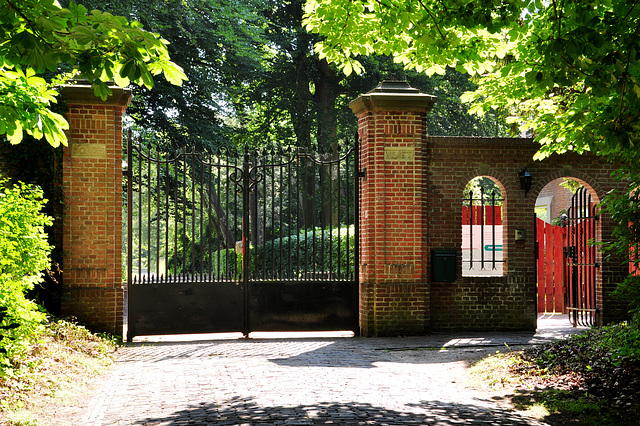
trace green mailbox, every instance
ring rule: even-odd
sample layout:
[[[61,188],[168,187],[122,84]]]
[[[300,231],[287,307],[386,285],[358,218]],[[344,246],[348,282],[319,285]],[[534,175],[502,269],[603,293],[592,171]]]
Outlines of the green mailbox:
[[[457,269],[457,254],[456,250],[442,249],[435,249],[431,251],[432,258],[431,267],[431,277],[433,282],[452,282],[456,281]]]

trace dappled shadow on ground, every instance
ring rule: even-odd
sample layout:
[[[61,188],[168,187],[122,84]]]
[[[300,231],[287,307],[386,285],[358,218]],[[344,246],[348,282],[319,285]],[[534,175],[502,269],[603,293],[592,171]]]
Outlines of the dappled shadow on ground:
[[[152,417],[137,420],[132,424],[147,425],[209,424],[216,425],[271,425],[275,424],[294,425],[318,425],[327,424],[350,425],[449,425],[472,424],[510,425],[533,425],[540,424],[509,410],[462,404],[445,403],[437,401],[431,401],[408,405],[401,410],[395,410],[364,403],[325,403],[309,405],[285,406],[263,406],[258,404],[251,398],[237,398],[218,403],[204,402],[166,416]]]
[[[568,333],[564,323],[539,320],[539,329],[537,334],[531,331],[525,332],[504,331],[500,332],[459,332],[455,333],[435,332],[425,336],[392,337],[378,338],[350,337],[320,337],[298,338],[286,333],[273,334],[278,338],[260,338],[238,339],[238,333],[218,335],[154,336],[155,341],[130,343],[120,351],[119,361],[141,361],[156,362],[205,357],[264,357],[281,366],[317,366],[355,368],[374,368],[373,363],[390,356],[397,362],[408,363],[432,363],[453,362],[468,358],[475,361],[477,357],[473,352],[482,353],[489,350],[494,351],[553,341]],[[442,356],[438,351],[446,347],[451,356]],[[407,356],[393,356],[403,353]],[[352,356],[355,351],[359,356]]]
[[[480,339],[450,339],[432,342],[421,341],[415,338],[410,341],[399,339],[332,339],[255,339],[200,342],[165,342],[128,345],[118,352],[118,362],[132,362],[141,361],[154,363],[202,358],[244,358],[249,357],[264,358],[277,365],[287,367],[319,367],[342,368],[375,368],[377,362],[395,362],[413,364],[438,364],[464,361],[469,364],[489,354],[499,351],[518,349],[522,346],[516,344],[512,346],[496,340]]]

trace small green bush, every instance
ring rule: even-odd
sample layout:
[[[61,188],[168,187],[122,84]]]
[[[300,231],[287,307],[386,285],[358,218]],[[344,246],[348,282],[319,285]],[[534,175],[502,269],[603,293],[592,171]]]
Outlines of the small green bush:
[[[355,231],[353,226],[348,227],[344,226],[330,230],[318,228],[306,230],[290,237],[285,237],[266,242],[252,249],[255,260],[255,268],[252,264],[252,273],[256,274],[258,278],[270,279],[281,278],[296,279],[305,274],[325,274],[329,273],[346,279],[353,274],[354,266]]]
[[[343,226],[332,230],[319,228],[304,230],[297,234],[264,242],[257,246],[250,246],[251,257],[250,269],[252,277],[260,279],[299,279],[305,275],[310,276],[314,274],[332,274],[333,278],[350,279],[354,273],[355,230],[353,226]],[[211,254],[213,270],[218,271],[222,276],[240,279],[242,268],[242,255],[236,254],[235,249],[224,249]]]
[[[7,367],[11,358],[21,353],[28,345],[29,337],[34,335],[45,319],[45,315],[36,304],[25,297],[25,293],[41,280],[43,271],[51,265],[50,258],[51,247],[48,242],[44,227],[51,224],[51,219],[41,213],[42,209],[46,202],[40,189],[32,185],[22,184],[9,186],[6,180],[0,180],[0,311],[3,315],[0,319],[0,369]]]
[[[210,259],[212,266],[212,270],[219,274],[226,279],[239,279],[239,275],[242,268],[242,256],[238,255],[234,248],[228,248],[211,253]]]
[[[599,328],[593,328],[565,340],[526,349],[524,353],[524,359],[536,363],[539,367],[554,373],[577,373],[582,376],[589,391],[595,395],[602,395],[620,400],[625,402],[632,402],[637,405],[637,400],[636,396],[640,390],[640,330],[635,323],[621,323]]]

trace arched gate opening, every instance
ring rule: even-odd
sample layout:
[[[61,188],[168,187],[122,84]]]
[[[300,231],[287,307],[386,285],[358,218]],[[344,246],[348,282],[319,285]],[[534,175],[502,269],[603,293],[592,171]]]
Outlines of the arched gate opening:
[[[536,201],[536,263],[538,300],[537,305],[538,313],[557,313],[568,314],[569,321],[575,326],[593,326],[596,321],[596,295],[600,290],[599,285],[602,281],[600,273],[600,255],[596,246],[601,239],[601,230],[599,226],[599,199],[593,188],[580,179],[565,177],[554,180],[547,184],[540,193]]]

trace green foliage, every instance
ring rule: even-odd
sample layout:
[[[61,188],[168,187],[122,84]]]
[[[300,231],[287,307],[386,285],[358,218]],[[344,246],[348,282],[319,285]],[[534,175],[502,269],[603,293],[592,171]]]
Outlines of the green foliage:
[[[19,327],[19,324],[11,321],[4,321],[8,318],[7,314],[8,308],[0,305],[0,357],[8,352],[4,346],[6,342],[3,345],[2,340],[6,339],[9,340],[16,340],[13,336],[5,334],[9,331]]]
[[[346,278],[352,275],[354,271],[354,254],[355,239],[353,226],[330,229],[322,228],[303,230],[295,235],[275,239],[256,246],[249,247],[251,258],[249,268],[252,277],[260,279],[298,279],[306,276],[312,279],[317,274],[326,274],[331,273],[334,278],[338,276]],[[214,261],[214,270],[220,270],[223,276],[231,275],[239,279],[242,268],[242,255],[237,254],[234,249],[224,249],[211,254]]]
[[[331,229],[324,229],[318,228],[304,230],[298,234],[269,241],[254,248],[255,264],[255,273],[257,277],[274,278],[282,276],[295,279],[307,275],[332,273],[336,276],[348,277],[354,270],[354,251],[355,239],[353,226]]]
[[[565,340],[526,349],[523,355],[524,359],[533,362],[546,371],[580,378],[588,395],[596,396],[604,400],[608,406],[618,407],[626,417],[637,416],[640,412],[638,401],[640,394],[640,329],[637,323],[623,323],[599,328],[594,328]],[[617,424],[628,424],[624,422]]]
[[[230,249],[221,249],[210,254],[213,271],[220,271],[220,275],[226,278],[235,279],[240,279],[240,271],[242,271],[242,256],[237,253],[235,249],[228,248]]]
[[[6,352],[6,358],[0,358],[0,368],[12,356],[18,353],[23,349],[27,339],[40,325],[44,318],[44,314],[40,312],[36,304],[25,298],[25,292],[31,289],[42,277],[42,271],[50,266],[49,254],[51,250],[43,227],[52,223],[49,218],[40,213],[46,201],[42,199],[42,191],[34,186],[22,184],[6,188],[6,180],[0,180],[0,309],[4,310],[0,333],[5,338],[0,341],[0,348]]]
[[[606,210],[611,216],[616,225],[613,231],[613,239],[602,244],[604,251],[612,258],[626,265],[630,260],[636,272],[640,266],[640,191],[640,153],[633,152],[617,156],[621,163],[621,168],[614,173],[615,177],[624,184],[623,190],[609,191],[603,203]],[[619,284],[614,294],[622,300],[629,303],[632,315],[640,321],[640,276],[630,276]]]
[[[56,103],[57,87],[73,78],[80,77],[88,80],[96,96],[105,99],[112,93],[106,82],[113,81],[122,88],[132,83],[151,88],[157,75],[163,74],[166,80],[179,86],[186,77],[181,68],[170,61],[165,41],[155,34],[143,30],[141,24],[135,21],[130,23],[124,18],[95,10],[89,12],[84,6],[71,2],[68,8],[61,8],[55,0],[5,0],[0,7],[0,92],[2,96],[0,104],[0,135],[5,133],[12,144],[20,143],[25,132],[37,139],[45,138],[53,147],[67,142],[64,130],[69,129],[64,117],[52,111],[52,104]],[[54,76],[49,81],[44,78],[46,74]]]
[[[218,0],[83,0],[84,4],[138,21],[148,30],[156,33],[169,42],[167,48],[173,61],[181,65],[188,80],[178,87],[160,79],[151,91],[143,86],[134,87],[132,104],[128,107],[127,112],[138,130],[154,134],[162,151],[173,152],[178,148],[187,146],[196,151],[214,152],[220,147],[228,147],[235,135],[230,125],[229,110],[230,97],[244,90],[255,79],[261,75],[261,55],[264,49],[261,39],[264,25],[264,21],[259,14],[262,3],[255,1]],[[62,0],[63,5],[69,0]]]
[[[474,200],[474,205],[480,205],[483,198],[485,203],[490,204],[492,200],[492,197],[495,193],[495,205],[503,205],[502,193],[498,185],[489,177],[476,177],[468,182],[463,191],[463,196],[466,205],[470,197]]]
[[[618,285],[612,295],[628,303],[629,305],[630,312],[635,322],[640,321],[640,276],[636,275],[629,275],[620,283]],[[634,264],[638,265],[637,259],[636,259]],[[633,250],[637,253],[637,248]]]
[[[0,423],[11,425],[24,425],[28,424],[41,425],[51,423],[37,416],[35,408],[41,406],[43,396],[53,397],[68,384],[84,382],[96,375],[105,372],[105,367],[111,364],[117,345],[115,339],[90,333],[87,329],[68,320],[58,320],[45,323],[32,338],[28,350],[18,358],[12,358],[12,370],[5,370],[4,375],[0,374]]]
[[[434,0],[308,0],[305,9],[305,26],[325,37],[316,47],[319,56],[339,65],[346,74],[363,71],[359,56],[377,54],[394,55],[396,62],[430,75],[444,73],[448,65],[478,78],[478,90],[463,96],[464,100],[473,102],[472,112],[482,115],[494,107],[508,115],[514,131],[531,129],[541,146],[537,158],[572,150],[578,152],[590,151],[603,155],[637,149],[640,127],[637,113],[640,109],[640,45],[639,41],[640,9],[637,4],[619,0],[557,3],[523,0],[473,2],[469,1],[441,2]]]
[[[555,226],[566,226],[566,220],[563,220],[563,216],[566,216],[567,212],[566,209],[562,209],[561,211],[560,209],[559,215],[551,220],[551,224]]]
[[[563,180],[559,185],[559,186],[569,190],[574,194],[584,186],[580,183],[574,180],[567,178],[563,178]]]
[[[313,46],[320,38],[305,31],[302,25],[303,0],[293,2],[217,0],[83,0],[86,5],[135,19],[170,42],[168,49],[172,60],[181,65],[188,79],[180,88],[160,80],[151,91],[143,86],[135,87],[132,104],[126,109],[135,132],[154,136],[160,149],[167,152],[175,152],[186,146],[195,151],[216,152],[221,148],[232,151],[247,145],[253,148],[265,147],[299,146],[323,153],[334,152],[350,145],[358,124],[348,104],[359,95],[370,90],[380,81],[394,74],[426,92],[440,97],[427,123],[429,134],[494,136],[505,134],[493,111],[482,117],[468,115],[469,106],[460,102],[459,95],[475,87],[468,77],[448,68],[446,75],[428,78],[413,71],[407,71],[387,57],[379,56],[368,58],[362,62],[367,73],[346,78],[336,67],[319,58],[313,51]]]
[[[412,86],[419,89],[424,93],[434,95],[439,98],[428,115],[426,131],[428,135],[455,136],[472,136],[503,137],[508,136],[508,129],[504,117],[495,110],[490,109],[482,116],[470,113],[470,105],[461,101],[461,96],[466,92],[475,91],[478,87],[473,78],[448,66],[444,75],[435,74],[431,76],[411,70],[404,72],[396,71],[396,75],[406,78]]]
[[[608,401],[587,392],[576,389],[547,389],[539,391],[522,392],[512,398],[512,402],[517,411],[526,411],[532,416],[542,420],[547,424],[573,424],[597,426],[616,426],[629,423],[635,416],[624,408],[612,407]]]

